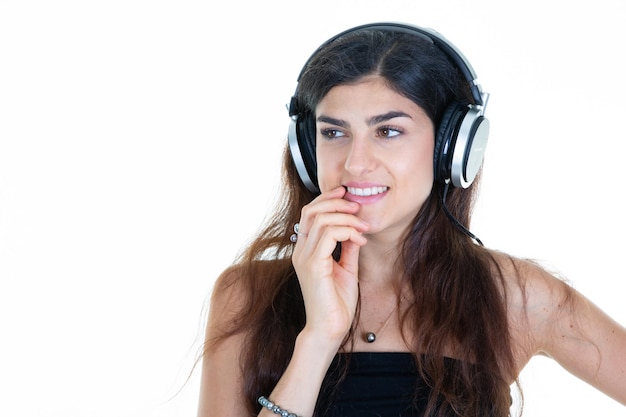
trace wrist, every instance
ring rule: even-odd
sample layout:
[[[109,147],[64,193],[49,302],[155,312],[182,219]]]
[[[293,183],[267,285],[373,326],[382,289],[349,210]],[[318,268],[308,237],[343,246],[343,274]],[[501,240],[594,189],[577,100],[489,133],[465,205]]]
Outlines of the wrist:
[[[339,344],[333,343],[329,340],[319,337],[318,334],[307,328],[301,331],[296,339],[293,354],[287,369],[270,395],[266,399],[271,401],[274,406],[278,404],[280,409],[299,416],[308,416],[313,415],[316,402],[323,380],[338,349]],[[261,404],[268,411],[274,411],[266,405]]]
[[[300,349],[304,351],[310,352],[309,354],[316,357],[320,357],[320,355],[330,363],[339,349],[345,337],[345,335],[340,338],[336,337],[330,337],[326,334],[321,334],[305,326],[305,327],[299,334],[296,339],[296,350]]]

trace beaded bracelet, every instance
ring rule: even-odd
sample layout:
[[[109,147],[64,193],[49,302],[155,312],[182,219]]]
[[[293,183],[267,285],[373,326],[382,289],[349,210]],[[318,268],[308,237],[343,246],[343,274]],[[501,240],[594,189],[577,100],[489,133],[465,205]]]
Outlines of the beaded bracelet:
[[[282,417],[298,417],[297,415],[289,412],[289,411],[281,409],[280,407],[269,400],[263,396],[262,396],[258,398],[258,403],[263,406],[263,407],[268,409],[274,413],[279,415]]]

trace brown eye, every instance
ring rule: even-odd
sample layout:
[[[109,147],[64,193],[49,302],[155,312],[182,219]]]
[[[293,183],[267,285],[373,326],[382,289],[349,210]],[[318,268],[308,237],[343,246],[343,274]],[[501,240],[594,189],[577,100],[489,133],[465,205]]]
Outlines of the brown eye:
[[[322,129],[320,133],[324,137],[328,139],[335,139],[344,136],[342,132],[338,130],[334,129]]]
[[[378,130],[378,135],[381,137],[390,139],[395,137],[401,134],[402,133],[400,129],[384,126],[385,127],[380,127]]]

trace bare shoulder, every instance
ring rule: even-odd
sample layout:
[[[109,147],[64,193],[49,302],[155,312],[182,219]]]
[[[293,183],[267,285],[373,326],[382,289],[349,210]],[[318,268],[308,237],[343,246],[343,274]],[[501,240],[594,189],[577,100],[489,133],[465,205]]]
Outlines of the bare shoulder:
[[[218,330],[225,331],[228,324],[232,322],[245,306],[247,302],[245,274],[241,265],[232,265],[220,274],[214,284],[211,296],[209,316],[207,327],[207,336],[217,336]]]
[[[252,311],[252,307],[260,305],[267,301],[266,297],[261,297],[266,291],[267,286],[274,282],[272,278],[276,276],[276,271],[284,269],[287,262],[290,266],[290,260],[264,260],[254,262],[250,265],[234,264],[221,273],[215,282],[211,296],[209,318],[207,330],[213,333],[208,336],[217,336],[220,332],[237,333],[237,329],[244,328],[246,323],[240,322],[240,318],[245,315],[247,311]]]
[[[546,338],[551,332],[552,327],[556,322],[557,318],[570,309],[575,302],[576,294],[572,287],[565,281],[538,263],[530,260],[511,257],[502,254],[498,257],[506,284],[507,296],[507,305],[511,321],[518,328],[523,329],[529,354],[535,354],[542,351],[546,342]]]
[[[282,260],[274,261],[259,261],[250,265],[233,265],[222,272],[215,282],[211,296],[202,360],[202,370],[200,392],[198,407],[198,417],[221,415],[238,416],[246,416],[250,413],[246,408],[243,389],[245,383],[242,368],[242,355],[245,351],[247,337],[251,330],[250,319],[268,299],[259,296],[257,285],[262,286],[268,277],[278,269]]]
[[[564,280],[535,261],[513,257],[505,254],[496,252],[494,256],[504,280],[507,308],[513,340],[513,345],[519,355],[524,358],[524,365],[533,355],[546,353],[555,333],[555,328],[564,316],[569,314],[576,310],[579,294]]]
[[[494,256],[505,280],[508,310],[512,341],[519,371],[533,355],[543,355],[551,357],[571,373],[621,402],[626,404],[626,331],[623,326],[613,320],[598,307],[553,272],[533,261],[515,258],[498,253]]]
[[[537,325],[549,322],[549,318],[558,315],[574,303],[577,294],[569,284],[555,273],[549,270],[535,261],[513,257],[505,254],[496,252],[494,256],[504,279],[507,298],[507,306],[510,312],[517,321],[527,321],[533,325],[530,330],[538,331]]]
[[[514,257],[501,252],[492,251],[491,254],[495,262],[496,272],[502,275],[503,293],[505,299],[511,336],[511,340],[518,372],[525,366],[532,356],[540,350],[541,329],[547,322],[549,311],[555,309],[568,295],[569,289],[565,283],[534,262]]]
[[[245,415],[246,411],[242,406],[240,401],[232,401],[227,399],[241,398],[242,392],[242,374],[238,364],[244,341],[244,335],[234,332],[233,322],[239,314],[244,303],[245,297],[245,286],[241,266],[232,266],[223,272],[215,281],[211,297],[208,320],[205,333],[205,341],[202,358],[202,364],[200,393],[198,405],[198,417],[206,417],[212,415]]]

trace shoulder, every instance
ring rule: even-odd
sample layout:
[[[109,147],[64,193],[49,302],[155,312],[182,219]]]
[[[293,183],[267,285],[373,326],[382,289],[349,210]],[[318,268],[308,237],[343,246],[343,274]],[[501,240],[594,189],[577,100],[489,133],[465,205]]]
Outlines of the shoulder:
[[[255,261],[248,264],[235,264],[223,271],[215,281],[211,295],[209,315],[208,328],[214,336],[223,333],[235,333],[244,329],[249,317],[256,314],[272,302],[272,295],[284,279],[291,266],[290,260],[269,260]]]
[[[491,251],[498,272],[502,275],[508,308],[514,311],[523,311],[527,314],[537,314],[546,317],[565,307],[575,294],[573,288],[555,272],[533,260],[518,258],[499,252]]]
[[[237,303],[243,302],[242,296],[245,296],[245,288],[246,284],[245,279],[246,275],[244,269],[241,265],[237,264],[229,267],[220,274],[215,281],[212,289],[210,305],[212,311],[215,310],[224,311],[224,307],[232,306],[227,310],[231,310],[236,306],[231,303],[241,300]]]
[[[533,355],[544,355],[552,358],[568,371],[621,402],[626,404],[626,339],[626,329],[607,315],[602,310],[555,273],[533,261],[513,258],[505,255],[496,255],[497,262],[501,269],[506,283],[507,304],[512,342],[519,371]]]
[[[533,355],[544,353],[548,350],[558,327],[562,325],[564,318],[576,310],[577,299],[578,295],[568,283],[552,271],[532,260],[518,258],[499,252],[492,252],[495,264],[502,277],[503,289],[509,322],[513,350],[520,369],[524,366]]]
[[[236,264],[232,265],[223,271],[217,278],[214,283],[210,301],[209,326],[220,322],[229,323],[247,306],[253,301],[251,294],[253,291],[254,282],[253,275],[258,276],[261,271],[268,268],[267,261],[255,262],[248,266],[243,264]]]
[[[524,312],[528,319],[544,319],[558,314],[574,301],[575,292],[571,286],[555,272],[537,262],[532,260],[513,257],[502,253],[495,253],[494,257],[503,277],[507,296],[508,307],[514,311]]]
[[[233,297],[238,299],[245,294],[247,288],[255,284],[255,278],[261,280],[268,275],[273,266],[278,261],[256,261],[249,264],[238,263],[230,266],[221,273],[214,282],[211,299],[212,303],[219,302],[232,301]]]
[[[292,266],[289,259],[278,259],[235,264],[223,271],[215,281],[211,295],[202,361],[201,392],[198,407],[198,416],[229,415],[249,415],[246,405],[244,389],[248,375],[244,374],[242,366],[245,362],[244,356],[250,353],[250,335],[259,330],[258,319],[272,302],[275,287],[282,282]]]
[[[503,270],[507,289],[507,306],[514,328],[522,329],[525,334],[525,343],[530,355],[541,354],[554,356],[568,340],[583,340],[586,324],[591,318],[588,314],[591,303],[556,272],[550,270],[545,266],[531,260],[510,257]]]
[[[241,402],[229,400],[233,398],[241,398],[243,375],[238,365],[244,342],[244,333],[234,325],[245,303],[246,295],[243,268],[239,265],[234,265],[223,271],[215,281],[209,307],[209,312],[202,358],[202,369],[200,395],[198,405],[198,416],[223,415],[243,415],[246,411]]]

